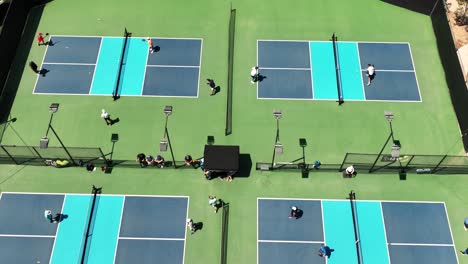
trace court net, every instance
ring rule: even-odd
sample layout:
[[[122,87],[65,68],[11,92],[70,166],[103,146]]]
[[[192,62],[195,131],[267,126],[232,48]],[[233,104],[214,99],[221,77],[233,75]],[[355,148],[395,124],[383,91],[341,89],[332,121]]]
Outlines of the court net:
[[[230,13],[228,41],[228,73],[227,92],[226,113],[225,136],[232,134],[232,106],[233,72],[234,48],[235,33],[235,29],[236,9],[232,9],[231,5]]]
[[[354,191],[349,192],[349,197],[351,208],[353,222],[355,237],[355,243],[356,247],[358,264],[362,264],[363,263],[362,258],[361,244],[359,232],[358,219],[356,207],[356,201],[355,203],[356,196]]]
[[[91,200],[90,198],[90,203],[88,211],[87,226],[85,227],[84,238],[84,242],[82,245],[82,249],[81,264],[87,263],[88,259],[89,250],[91,243],[90,239],[92,236],[92,231],[94,227],[94,224],[95,214],[97,210],[98,202],[99,198],[98,194],[102,194],[101,193],[102,188],[98,188],[93,185],[92,189],[92,193],[93,195]]]
[[[117,76],[116,83],[113,93],[113,99],[116,100],[120,97],[120,88],[122,75],[122,71],[124,63],[126,52],[128,39],[131,34],[131,33],[128,32],[126,28],[124,30],[124,41],[122,51],[121,53],[119,67]]]
[[[339,61],[339,55],[337,41],[337,35],[334,33],[333,32],[332,38],[334,55],[335,69],[336,76],[337,82],[338,101],[341,105],[344,101],[342,93],[342,87],[340,70]]]

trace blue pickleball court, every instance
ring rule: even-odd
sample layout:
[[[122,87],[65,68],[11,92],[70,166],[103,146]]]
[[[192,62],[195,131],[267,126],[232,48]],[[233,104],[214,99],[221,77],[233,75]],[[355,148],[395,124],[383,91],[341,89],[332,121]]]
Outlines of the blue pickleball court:
[[[333,41],[298,41],[258,40],[257,45],[257,64],[260,68],[259,72],[260,76],[257,86],[257,98],[262,99],[332,100],[338,101],[340,95],[344,101],[387,101],[418,102],[422,101],[413,62],[409,43],[382,43],[360,42],[336,42],[336,50]],[[368,64],[374,65],[376,70],[375,78],[369,86],[367,81],[366,69]]]
[[[190,38],[152,38],[155,52],[151,53],[145,38],[137,37],[130,37],[126,40],[122,37],[93,37],[71,36],[51,36],[34,90],[35,94],[101,95],[110,96],[116,92],[120,96],[147,96],[170,97],[183,97],[194,98],[198,97],[202,46],[202,39]]]
[[[153,263],[184,264],[184,259],[186,232],[186,222],[188,211],[188,197],[180,196],[136,196],[114,195],[98,195],[93,205],[93,196],[84,194],[48,194],[26,193],[2,193],[0,200],[0,257],[3,263],[27,264],[32,263],[66,264],[73,263],[116,263],[120,264],[133,263]],[[50,210],[54,213],[62,213],[62,220],[58,223],[51,223],[44,218],[44,210]],[[90,231],[85,248],[86,230],[90,225]],[[90,222],[91,210],[94,214]]]
[[[353,208],[349,200],[291,199],[283,198],[258,198],[257,238],[258,264],[280,264],[284,263],[315,264],[356,264],[360,263],[399,264],[457,264],[458,261],[444,202],[373,201],[353,201]],[[295,206],[301,210],[300,218],[290,218],[289,214],[292,206]],[[327,258],[318,256],[318,251],[322,245],[328,246]],[[360,243],[356,243],[356,232]],[[353,221],[353,209],[355,218]]]

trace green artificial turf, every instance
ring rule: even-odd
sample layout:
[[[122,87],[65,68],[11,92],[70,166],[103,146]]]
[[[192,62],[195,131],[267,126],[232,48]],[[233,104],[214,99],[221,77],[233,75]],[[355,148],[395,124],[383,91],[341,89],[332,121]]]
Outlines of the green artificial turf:
[[[111,149],[110,134],[119,133],[119,141],[115,144],[114,159],[134,159],[137,153],[158,154],[159,140],[163,137],[165,116],[162,112],[164,105],[172,105],[175,111],[169,118],[168,127],[177,161],[187,154],[197,157],[201,156],[207,135],[214,135],[216,144],[239,145],[241,152],[250,155],[253,162],[270,162],[276,130],[276,122],[272,115],[272,109],[282,109],[283,117],[280,121],[280,136],[285,152],[277,161],[292,161],[302,156],[298,138],[307,138],[306,158],[310,164],[318,158],[323,163],[340,164],[346,152],[378,153],[388,134],[388,125],[383,116],[385,109],[395,113],[393,124],[395,135],[402,143],[402,153],[419,154],[463,154],[460,132],[450,100],[430,18],[377,0],[348,1],[300,0],[290,2],[277,0],[233,1],[231,6],[237,10],[235,39],[233,93],[233,131],[231,136],[224,136],[227,79],[228,25],[231,2],[223,0],[175,1],[152,0],[126,1],[119,0],[75,1],[55,0],[45,6],[36,31],[47,32],[53,35],[122,36],[124,26],[136,36],[203,38],[199,99],[123,97],[114,103],[111,97],[85,96],[32,95],[36,77],[24,64],[14,65],[15,75],[22,75],[11,114],[17,121],[5,130],[2,144],[36,145],[45,133],[49,117],[48,106],[54,102],[60,103],[60,110],[54,115],[53,126],[66,146],[85,147],[101,147],[107,154]],[[345,198],[351,189],[356,191],[358,199],[445,201],[458,250],[468,244],[468,232],[463,231],[462,220],[466,215],[468,196],[463,184],[467,176],[409,175],[407,181],[399,181],[398,175],[360,174],[356,179],[343,179],[339,173],[325,173],[313,171],[308,179],[302,179],[299,173],[271,172],[257,172],[254,165],[249,177],[236,179],[231,183],[216,180],[206,181],[199,170],[147,169],[128,169],[116,167],[111,174],[89,173],[82,168],[55,169],[48,167],[29,167],[1,165],[0,170],[0,190],[8,191],[89,193],[92,183],[103,187],[103,193],[178,195],[190,196],[189,214],[194,220],[204,222],[204,229],[187,239],[185,263],[219,263],[221,215],[215,215],[208,205],[208,195],[215,195],[230,203],[228,250],[228,263],[257,263],[256,226],[256,197]],[[346,102],[340,107],[333,101],[256,100],[256,87],[250,83],[250,68],[256,64],[256,44],[258,39],[289,40],[328,40],[335,31],[342,41],[410,42],[423,103],[371,102]],[[26,59],[41,62],[46,48],[38,47],[32,37],[27,44],[24,37],[20,53],[29,53]],[[121,121],[109,128],[99,116],[102,107]],[[221,88],[221,93],[211,97],[205,78],[213,78]],[[30,33],[35,31],[32,18],[28,25]],[[460,257],[460,263],[468,263],[468,257]],[[52,136],[50,145],[59,145]]]

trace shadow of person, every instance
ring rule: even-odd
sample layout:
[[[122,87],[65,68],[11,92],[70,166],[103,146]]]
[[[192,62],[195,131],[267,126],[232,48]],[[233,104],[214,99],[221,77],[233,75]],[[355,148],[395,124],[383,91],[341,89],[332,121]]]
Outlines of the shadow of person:
[[[297,209],[296,218],[296,219],[300,219],[303,215],[303,213],[304,213],[302,209]]]
[[[118,117],[114,119],[111,119],[111,123],[110,124],[111,126],[121,121],[120,120]]]
[[[155,46],[153,49],[154,52],[159,52],[161,48],[159,47],[161,46]]]
[[[336,251],[335,250],[330,248],[329,246],[325,246],[325,256],[326,254],[327,258],[330,258],[332,254],[332,252]]]
[[[54,42],[54,41],[50,39],[50,40],[46,42],[46,45],[49,46],[53,46],[57,44],[58,43],[60,42]]]
[[[221,91],[221,87],[220,86],[216,86],[214,89],[214,95],[215,95]]]
[[[259,74],[258,76],[258,80],[257,78],[258,82],[262,82],[263,80],[267,78],[266,76],[262,75]]]
[[[53,220],[55,223],[59,223],[68,218],[68,215],[64,214],[57,213],[59,214],[56,214]]]
[[[198,222],[193,224],[194,230],[194,232],[198,232],[196,231],[204,229],[203,228],[203,222]]]
[[[44,68],[42,68],[39,72],[39,74],[43,76],[44,77],[46,77],[46,74],[51,71]]]

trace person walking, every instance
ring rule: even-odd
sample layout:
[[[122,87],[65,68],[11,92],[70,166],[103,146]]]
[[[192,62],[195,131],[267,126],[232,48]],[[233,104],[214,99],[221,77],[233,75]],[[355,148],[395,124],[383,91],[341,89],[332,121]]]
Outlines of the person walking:
[[[45,219],[51,223],[58,223],[58,222],[60,219],[60,214],[56,214],[55,217],[53,215],[51,210],[46,210],[45,209],[44,214]]]
[[[252,84],[258,81],[258,77],[259,71],[258,73],[259,67],[257,66],[253,67],[252,66],[251,72],[251,76],[252,80],[251,81]]]
[[[292,206],[291,209],[290,213],[288,217],[289,218],[295,218],[297,219],[299,215],[299,210],[296,206]]]
[[[38,66],[34,61],[30,61],[29,64],[30,68],[37,74],[41,73],[40,72],[38,68]]]
[[[102,117],[105,121],[107,125],[111,125],[113,124],[113,120],[110,118],[110,114],[105,111],[105,109],[102,109],[101,114],[101,119]]]
[[[369,86],[373,80],[375,76],[375,69],[374,65],[370,64],[368,64],[368,66],[366,70],[366,74],[368,78],[367,86]]]
[[[190,229],[192,235],[193,234],[196,232],[196,225],[193,221],[193,220],[189,218],[189,219],[186,220],[186,224],[189,229]]]
[[[216,85],[214,81],[215,80],[209,79],[205,79],[207,80],[207,84],[210,88],[211,89],[211,93],[210,95],[212,96],[216,94]]]
[[[465,231],[468,231],[468,218],[467,216],[464,220],[464,227]]]
[[[211,196],[211,195],[207,198],[209,198],[209,205],[211,205],[214,209],[215,213],[217,213],[220,207],[221,208],[222,206],[222,201],[221,199],[217,199],[216,196]]]

